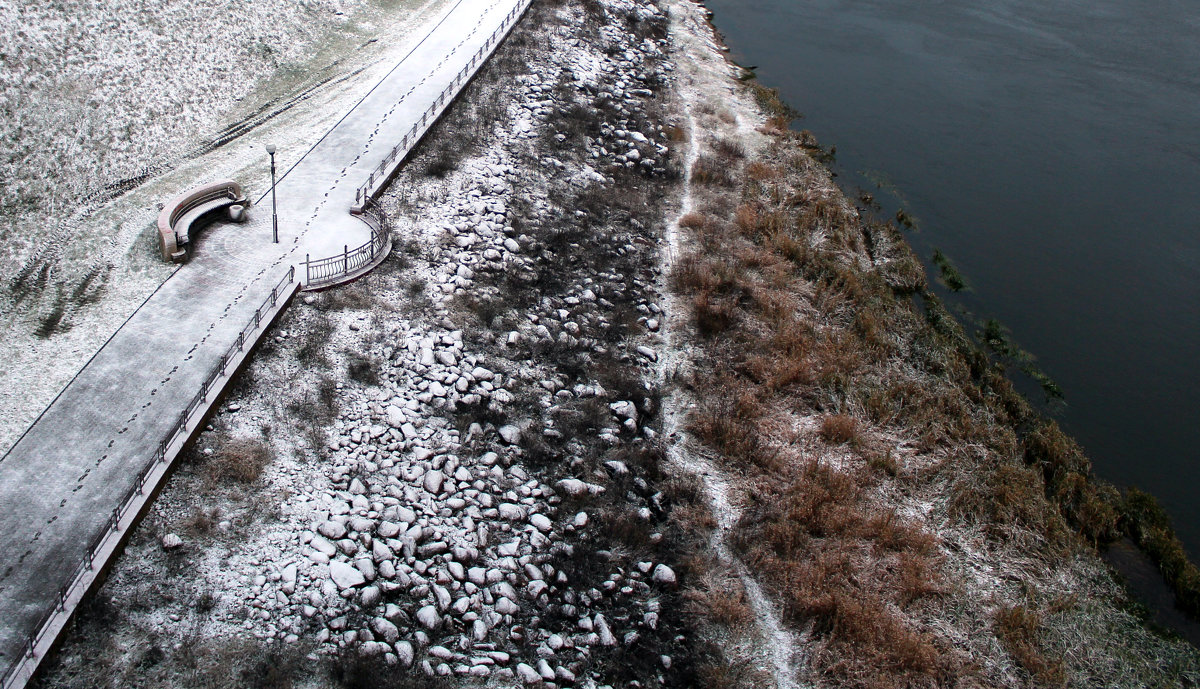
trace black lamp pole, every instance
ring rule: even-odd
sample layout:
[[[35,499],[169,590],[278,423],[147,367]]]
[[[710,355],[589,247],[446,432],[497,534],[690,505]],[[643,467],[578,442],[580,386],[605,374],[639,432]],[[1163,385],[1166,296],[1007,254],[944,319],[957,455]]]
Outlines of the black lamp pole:
[[[276,183],[275,177],[276,173],[275,168],[275,154],[276,148],[274,144],[267,144],[266,149],[270,156],[271,173],[272,213],[273,243],[278,243],[278,224],[275,185]]]

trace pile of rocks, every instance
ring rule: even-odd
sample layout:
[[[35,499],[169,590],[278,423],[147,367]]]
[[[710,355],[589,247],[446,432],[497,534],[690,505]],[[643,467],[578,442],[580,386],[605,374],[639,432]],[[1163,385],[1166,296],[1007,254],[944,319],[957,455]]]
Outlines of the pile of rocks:
[[[300,634],[314,634],[318,642],[349,648],[405,666],[416,663],[432,674],[495,675],[571,682],[588,661],[590,647],[636,642],[639,626],[657,626],[656,586],[675,586],[674,573],[665,564],[644,562],[630,572],[616,567],[600,589],[573,591],[570,578],[554,561],[572,556],[571,536],[589,527],[587,511],[560,512],[564,502],[603,494],[606,487],[576,477],[562,478],[552,487],[520,465],[520,427],[471,425],[464,438],[437,413],[472,404],[506,404],[497,397],[517,381],[483,366],[480,358],[465,352],[459,331],[423,334],[413,331],[390,351],[394,377],[382,387],[359,391],[343,390],[350,403],[334,425],[324,487],[296,494],[294,512],[310,516],[275,560],[259,559],[259,572],[248,581],[248,627],[269,627],[275,635],[294,642]],[[645,613],[636,626],[618,630],[603,612],[613,598],[640,598]],[[614,417],[636,420],[633,403],[613,402]],[[530,644],[538,650],[536,663],[515,662]],[[539,624],[546,617],[573,621],[565,629]],[[478,454],[464,451],[465,443],[495,448]],[[288,562],[288,549],[300,556]]]
[[[589,585],[573,581],[572,562],[592,526],[588,503],[607,496],[610,477],[632,485],[625,498],[644,522],[662,514],[661,495],[618,459],[587,475],[572,475],[568,455],[554,478],[525,466],[523,445],[532,439],[568,442],[582,455],[587,439],[563,438],[555,414],[571,403],[592,399],[609,413],[595,440],[606,446],[655,437],[645,418],[654,413],[651,391],[631,399],[617,399],[595,380],[575,380],[529,354],[532,347],[550,347],[608,357],[645,374],[658,355],[649,343],[634,345],[612,335],[617,303],[635,308],[638,322],[653,336],[662,312],[652,295],[654,275],[633,276],[611,269],[579,273],[562,292],[539,298],[514,327],[487,329],[473,341],[444,317],[437,328],[397,319],[382,327],[366,355],[381,362],[380,385],[363,388],[340,385],[341,411],[330,432],[320,478],[290,479],[286,521],[256,544],[251,555],[232,558],[243,574],[229,585],[226,596],[246,601],[242,617],[226,616],[261,637],[292,641],[311,637],[328,649],[350,650],[433,675],[510,678],[529,684],[595,684],[588,674],[598,649],[632,645],[659,628],[662,594],[677,587],[675,572],[665,563],[604,553],[605,570],[589,572]],[[532,145],[549,119],[569,104],[558,97],[565,74],[579,98],[612,98],[630,118],[604,128],[604,138],[587,143],[620,167],[659,171],[666,148],[661,127],[631,127],[644,97],[638,85],[654,78],[641,65],[662,55],[662,44],[604,27],[604,46],[574,38],[533,66],[534,73],[516,81],[516,122],[496,146],[458,171],[470,184],[435,208],[420,208],[421,216],[447,218],[419,229],[436,244],[428,259],[428,295],[442,317],[455,294],[494,299],[499,275],[532,283],[541,272],[564,269],[555,252],[516,228],[523,223],[547,223],[562,213],[544,190],[524,190],[533,203],[518,219],[513,209],[515,186],[531,177],[512,148]],[[553,182],[577,186],[612,183],[580,159],[543,167]],[[646,253],[652,248],[618,234],[606,240],[614,257]],[[540,418],[493,424],[483,419],[521,417],[521,409],[539,410]],[[371,327],[351,316],[349,330]]]

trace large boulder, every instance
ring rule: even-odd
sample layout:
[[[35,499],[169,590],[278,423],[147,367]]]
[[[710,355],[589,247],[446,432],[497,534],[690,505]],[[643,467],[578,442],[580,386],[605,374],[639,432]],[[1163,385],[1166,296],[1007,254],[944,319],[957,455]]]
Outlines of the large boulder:
[[[330,577],[340,590],[344,590],[350,588],[363,585],[366,581],[364,575],[356,568],[346,563],[338,561],[334,561],[329,564]]]

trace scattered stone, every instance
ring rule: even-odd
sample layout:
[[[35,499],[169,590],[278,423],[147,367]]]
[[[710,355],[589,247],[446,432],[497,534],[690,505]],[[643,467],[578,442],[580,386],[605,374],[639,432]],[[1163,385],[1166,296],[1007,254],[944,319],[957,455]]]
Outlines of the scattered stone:
[[[444,480],[444,476],[440,470],[433,470],[425,474],[423,485],[428,492],[434,495],[440,494]]]
[[[428,605],[419,609],[416,615],[417,620],[425,629],[433,631],[439,628],[442,622],[441,617],[436,607]]]
[[[517,676],[524,684],[529,685],[537,684],[543,681],[543,676],[532,667],[524,663],[518,663],[516,667]]]
[[[499,516],[503,519],[511,521],[522,521],[526,519],[526,511],[524,507],[520,505],[509,503],[503,503],[498,506]]]
[[[553,524],[549,518],[542,514],[534,514],[530,516],[529,521],[533,526],[543,533],[547,533],[551,531],[553,527]]]
[[[666,565],[659,563],[654,569],[652,576],[652,580],[656,583],[670,586],[674,586],[677,582],[676,575],[672,569]]]
[[[317,529],[318,533],[333,541],[339,540],[345,537],[347,532],[344,524],[334,521],[326,521],[319,525]]]
[[[329,563],[329,571],[330,577],[339,589],[343,590],[363,585],[367,580],[359,570],[352,566],[343,562],[337,561],[333,561]]]
[[[394,648],[399,664],[403,667],[410,667],[414,659],[414,648],[411,642],[405,640],[394,643]]]
[[[519,428],[513,425],[506,425],[498,428],[498,433],[505,442],[511,445],[516,445],[520,443],[522,434]]]

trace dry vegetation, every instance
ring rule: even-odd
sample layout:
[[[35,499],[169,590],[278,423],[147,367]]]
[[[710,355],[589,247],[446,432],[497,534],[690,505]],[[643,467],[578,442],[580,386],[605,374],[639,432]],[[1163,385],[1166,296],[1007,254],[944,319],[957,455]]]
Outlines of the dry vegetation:
[[[730,472],[748,477],[750,506],[736,529],[735,540],[743,558],[777,595],[787,623],[808,633],[811,680],[819,685],[867,687],[1088,684],[1119,675],[1140,684],[1194,681],[1197,664],[1193,649],[1148,634],[1118,600],[1121,596],[1095,563],[1093,547],[1129,532],[1163,563],[1168,577],[1184,583],[1180,601],[1190,606],[1198,571],[1185,559],[1160,509],[1137,492],[1125,497],[1090,477],[1090,464],[1076,445],[1014,390],[1002,367],[980,350],[926,287],[924,271],[893,224],[864,219],[833,184],[810,133],[787,130],[792,113],[773,92],[750,81],[748,87],[768,117],[757,146],[720,137],[706,141],[689,177],[701,201],[681,222],[693,251],[676,262],[672,278],[703,353],[689,382],[697,400],[686,422],[690,434],[717,453]],[[711,132],[732,131],[729,115],[710,109],[699,125]],[[714,593],[701,590],[691,597],[709,601]],[[1079,595],[1059,595],[1063,588],[1079,587]]]

